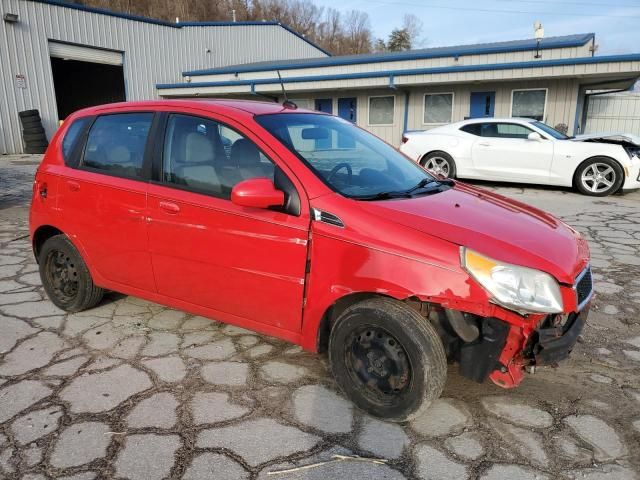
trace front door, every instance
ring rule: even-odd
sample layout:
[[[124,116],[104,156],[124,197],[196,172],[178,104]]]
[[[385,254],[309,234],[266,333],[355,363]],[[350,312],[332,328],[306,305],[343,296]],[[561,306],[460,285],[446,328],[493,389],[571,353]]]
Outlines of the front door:
[[[546,138],[538,140],[529,140],[528,135],[534,131],[523,125],[506,122],[488,122],[481,124],[480,136],[474,143],[472,149],[472,159],[475,170],[482,174],[483,178],[528,183],[548,183],[554,148],[553,141]]]
[[[338,98],[338,116],[354,124],[357,122],[357,98],[354,97],[350,98]],[[355,141],[350,137],[339,135],[337,140],[338,140],[338,148],[355,148]]]
[[[159,293],[177,299],[210,309],[230,317],[273,326],[286,331],[300,331],[309,227],[309,215],[297,215],[275,210],[241,207],[230,202],[230,190],[239,181],[257,177],[278,178],[283,172],[248,138],[218,121],[193,115],[171,114],[167,116],[163,151],[156,160],[160,178],[149,188],[149,210],[151,219],[149,230],[151,256]]]
[[[330,97],[326,99],[316,99],[314,109],[321,112],[326,113],[332,114],[333,112],[333,101]]]
[[[338,98],[338,116],[355,124],[357,121],[357,98],[353,97],[354,98]]]
[[[154,115],[148,112],[103,115],[96,118],[88,133],[85,148],[77,148],[76,169],[66,169],[60,180],[58,206],[62,218],[69,222],[62,227],[69,236],[78,240],[88,256],[93,267],[100,276],[126,287],[132,287],[151,292],[155,290],[150,254],[148,250],[147,215],[147,169],[145,165],[145,150]]]
[[[495,92],[472,92],[470,99],[470,118],[494,117],[495,101]]]

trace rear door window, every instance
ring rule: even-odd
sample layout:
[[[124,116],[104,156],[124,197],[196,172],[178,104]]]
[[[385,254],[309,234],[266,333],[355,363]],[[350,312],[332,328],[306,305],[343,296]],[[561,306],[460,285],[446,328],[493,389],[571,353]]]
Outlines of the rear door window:
[[[154,114],[149,112],[147,113],[136,113],[114,114],[101,116],[96,119],[89,132],[85,148],[82,165],[90,169],[102,171],[111,175],[135,178],[142,178],[145,149]]]

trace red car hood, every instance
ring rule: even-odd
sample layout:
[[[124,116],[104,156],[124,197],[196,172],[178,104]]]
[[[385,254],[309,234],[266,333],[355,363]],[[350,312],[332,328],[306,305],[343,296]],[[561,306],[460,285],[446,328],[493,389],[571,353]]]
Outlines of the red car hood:
[[[562,283],[573,284],[575,278],[589,262],[589,250],[587,244],[580,234],[548,213],[502,196],[467,185],[456,183],[455,187],[443,192],[409,199],[368,202],[360,202],[363,208],[372,214],[381,216],[397,223],[472,249],[491,258],[544,271],[552,275]]]

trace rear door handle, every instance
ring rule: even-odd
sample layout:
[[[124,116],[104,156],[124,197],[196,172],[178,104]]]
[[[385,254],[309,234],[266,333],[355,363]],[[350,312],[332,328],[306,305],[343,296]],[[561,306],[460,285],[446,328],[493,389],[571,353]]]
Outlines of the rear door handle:
[[[67,185],[70,191],[79,191],[80,187],[80,185],[78,182],[72,181],[67,181]]]
[[[172,202],[164,201],[160,201],[159,204],[159,208],[170,214],[178,214],[180,211],[180,206]]]

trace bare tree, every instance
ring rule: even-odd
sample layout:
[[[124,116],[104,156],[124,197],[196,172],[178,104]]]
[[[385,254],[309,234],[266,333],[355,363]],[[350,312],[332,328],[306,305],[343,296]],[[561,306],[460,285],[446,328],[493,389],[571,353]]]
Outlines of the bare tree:
[[[345,31],[345,40],[344,45],[345,49],[344,54],[353,54],[368,53],[372,51],[372,35],[369,17],[367,13],[362,11],[352,10],[346,14],[344,25]]]
[[[402,30],[405,30],[409,39],[412,48],[418,48],[423,47],[427,43],[426,38],[422,37],[424,26],[423,22],[414,14],[405,14],[403,17]]]
[[[373,48],[373,37],[368,14],[361,11],[352,11],[342,14],[337,9],[318,6],[311,0],[131,0],[76,0],[77,2],[91,6],[150,17],[172,22],[178,17],[181,21],[232,21],[234,10],[236,21],[276,21],[286,25],[333,54],[354,54],[371,52]],[[416,17],[410,21],[410,25],[420,25]]]

